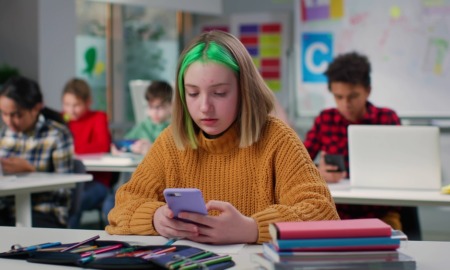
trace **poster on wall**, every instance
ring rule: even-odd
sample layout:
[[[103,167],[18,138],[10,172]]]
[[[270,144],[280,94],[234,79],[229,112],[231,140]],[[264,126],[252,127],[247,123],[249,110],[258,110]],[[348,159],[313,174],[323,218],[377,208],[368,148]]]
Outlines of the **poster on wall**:
[[[450,0],[400,0],[396,1],[382,0],[373,1],[365,0],[295,0],[294,39],[297,68],[296,76],[298,113],[302,116],[315,116],[324,108],[334,107],[334,100],[328,90],[326,77],[322,74],[336,55],[353,51],[366,55],[371,63],[372,69],[371,77],[372,88],[369,100],[378,106],[392,108],[402,117],[450,117],[450,108],[448,104],[450,93],[448,89],[450,74]]]
[[[93,108],[100,110],[106,110],[106,94],[105,96],[106,88],[106,43],[105,38],[83,35],[78,35],[76,38],[76,75],[77,77],[85,80],[91,88],[93,97]]]
[[[268,86],[275,92],[287,91],[287,84],[286,57],[288,48],[287,44],[292,40],[288,40],[289,27],[288,22],[289,17],[285,14],[280,14],[272,13],[270,14],[235,14],[231,16],[231,33],[240,39],[252,57],[255,64]]]

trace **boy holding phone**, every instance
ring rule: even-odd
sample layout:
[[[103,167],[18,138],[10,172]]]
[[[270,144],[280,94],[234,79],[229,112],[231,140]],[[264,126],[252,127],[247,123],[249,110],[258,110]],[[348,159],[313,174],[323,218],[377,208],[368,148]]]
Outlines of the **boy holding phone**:
[[[145,94],[145,98],[147,102],[147,118],[135,126],[124,136],[125,140],[121,140],[121,144],[125,141],[132,142],[128,147],[131,152],[139,154],[145,155],[160,133],[169,125],[171,116],[172,104],[172,94],[173,90],[171,85],[164,81],[153,81],[146,90]],[[117,147],[112,144],[112,153],[117,152]]]
[[[394,111],[388,108],[377,107],[368,101],[371,90],[371,80],[370,76],[371,68],[369,61],[366,56],[353,52],[338,55],[328,67],[325,73],[328,79],[328,87],[336,102],[336,108],[325,109],[317,116],[311,129],[307,132],[304,144],[313,160],[320,154],[318,168],[323,178],[330,183],[338,182],[344,178],[348,177],[349,167],[348,136],[347,129],[349,125],[361,124],[368,125],[400,125],[400,119]],[[380,218],[396,229],[402,228],[397,207],[345,205],[336,205],[341,219],[360,218],[371,216]],[[346,167],[345,171],[338,170],[336,153],[342,156]]]

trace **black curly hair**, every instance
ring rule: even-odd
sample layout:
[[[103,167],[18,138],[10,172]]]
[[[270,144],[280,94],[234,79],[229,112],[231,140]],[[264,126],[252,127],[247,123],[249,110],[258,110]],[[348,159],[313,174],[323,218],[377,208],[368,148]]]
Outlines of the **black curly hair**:
[[[371,77],[370,79],[371,66],[369,61],[367,57],[363,55],[356,52],[348,52],[350,53],[341,54],[335,57],[333,61],[329,65],[327,69],[324,74],[328,79],[328,87],[331,92],[331,83],[336,82],[348,83],[354,85],[361,85],[370,90],[371,84]]]

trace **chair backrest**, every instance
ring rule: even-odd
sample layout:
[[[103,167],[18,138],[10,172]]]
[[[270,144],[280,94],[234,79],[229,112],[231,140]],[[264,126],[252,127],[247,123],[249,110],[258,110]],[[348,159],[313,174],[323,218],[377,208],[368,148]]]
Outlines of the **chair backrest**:
[[[145,93],[148,86],[150,85],[151,81],[147,80],[133,80],[129,82],[130,91],[132,100],[133,110],[135,119],[135,123],[139,123],[146,119],[146,115],[147,102],[145,98]]]
[[[77,159],[75,159],[73,165],[73,172],[76,173],[86,173],[86,168],[82,161]]]

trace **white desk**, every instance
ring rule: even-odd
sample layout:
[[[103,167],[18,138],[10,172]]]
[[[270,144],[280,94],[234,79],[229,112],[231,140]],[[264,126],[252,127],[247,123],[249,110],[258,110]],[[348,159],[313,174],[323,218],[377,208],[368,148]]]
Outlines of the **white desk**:
[[[165,243],[166,239],[162,237],[138,236],[126,236],[108,235],[105,231],[87,230],[80,230],[58,229],[34,228],[0,227],[0,251],[5,251],[9,250],[12,244],[30,245],[48,242],[59,241],[64,243],[77,242],[96,235],[100,235],[100,240],[118,240],[130,242],[141,245],[157,245]],[[450,261],[448,254],[450,247],[450,242],[412,241],[401,244],[400,251],[415,258],[418,270],[448,269]],[[252,253],[262,252],[261,245],[251,245],[246,247],[236,254],[230,254],[237,265],[234,269],[256,269],[256,264],[252,262],[250,258]],[[27,269],[33,269],[37,270],[44,269],[66,269],[62,266],[30,263],[21,260],[5,259],[0,259],[0,267],[3,269],[12,269],[16,270]],[[67,267],[67,269],[81,269],[74,267]]]
[[[380,205],[412,206],[450,206],[450,194],[442,194],[438,191],[401,190],[380,189],[366,188],[351,188],[349,180],[344,180],[336,184],[329,183],[328,185],[335,203],[357,204]]]
[[[16,226],[32,227],[32,222],[31,193],[50,191],[62,188],[73,188],[77,182],[84,182],[92,180],[92,175],[88,174],[67,174],[43,173],[35,172],[37,173],[21,174],[14,178],[8,178],[4,180],[0,180],[0,196],[15,195]]]
[[[76,158],[82,161],[85,166],[87,171],[115,172],[134,172],[134,171],[141,161],[143,157],[139,155],[125,153],[120,156],[114,156],[107,153],[101,154],[92,154],[76,155]]]

